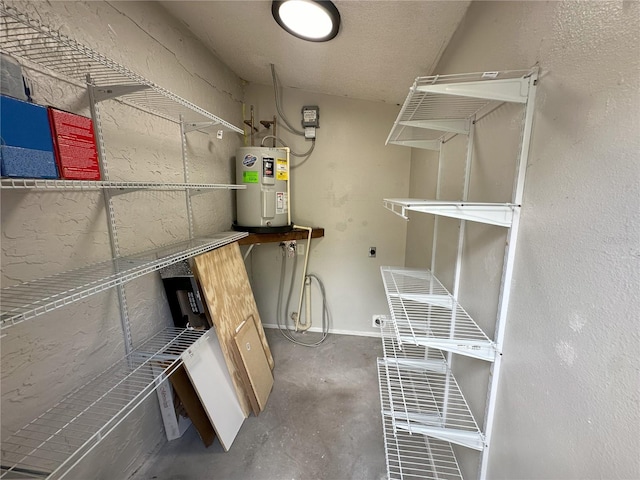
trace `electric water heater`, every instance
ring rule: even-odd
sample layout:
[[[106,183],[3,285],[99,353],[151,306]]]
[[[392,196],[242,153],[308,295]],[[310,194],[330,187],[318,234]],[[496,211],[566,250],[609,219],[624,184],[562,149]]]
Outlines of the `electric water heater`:
[[[237,217],[234,229],[253,233],[284,232],[291,230],[292,226],[289,219],[290,210],[288,189],[289,175],[289,166],[286,151],[281,149],[268,147],[242,147],[236,151],[236,183],[247,187],[236,191]]]

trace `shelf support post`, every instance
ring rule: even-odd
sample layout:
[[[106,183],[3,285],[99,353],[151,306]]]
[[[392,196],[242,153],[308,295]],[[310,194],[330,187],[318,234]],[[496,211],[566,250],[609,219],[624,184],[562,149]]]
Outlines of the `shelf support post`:
[[[183,166],[183,176],[185,185],[189,183],[188,156],[186,138],[186,132],[184,119],[182,115],[180,115],[180,125],[181,147]],[[192,211],[191,192],[186,190],[185,194],[189,237],[190,241],[194,238],[193,217]]]
[[[104,181],[109,181],[108,164],[104,146],[104,140],[101,127],[100,114],[98,105],[98,101],[95,96],[95,87],[91,78],[90,74],[86,74],[86,79],[90,110],[93,123],[100,169]],[[111,191],[106,188],[103,192],[103,196],[108,223],[108,230],[111,249],[113,258],[119,258],[120,254],[117,233],[115,214]],[[121,322],[124,338],[125,354],[129,355],[133,349],[133,343],[132,338],[124,285],[120,284],[116,287],[121,317]],[[121,273],[117,262],[115,262],[116,273]]]
[[[485,414],[484,427],[486,446],[481,455],[479,479],[483,480],[487,478],[491,440],[496,408],[496,403],[502,359],[502,349],[505,333],[510,296],[510,290],[513,273],[521,209],[515,208],[513,216],[513,220],[507,238],[504,261],[494,339],[497,351],[495,360],[491,367]],[[513,203],[521,206],[523,197],[526,170],[529,152],[535,106],[535,100],[538,72],[537,67],[528,78],[528,97],[526,101],[523,121],[522,136],[516,170],[516,182],[513,193]]]

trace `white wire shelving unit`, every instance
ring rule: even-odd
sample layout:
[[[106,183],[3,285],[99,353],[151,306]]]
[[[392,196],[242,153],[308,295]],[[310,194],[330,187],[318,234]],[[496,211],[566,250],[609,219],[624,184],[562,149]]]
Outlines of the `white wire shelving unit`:
[[[478,479],[486,479],[494,419],[497,414],[496,401],[518,231],[532,128],[538,67],[524,71],[510,71],[418,77],[412,86],[385,143],[437,151],[439,155],[435,199],[401,198],[384,198],[382,206],[406,220],[415,212],[434,215],[431,270],[381,266],[381,271],[390,313],[383,331],[384,358],[378,361],[386,452],[389,478],[461,478],[461,473],[451,449],[453,443],[481,452]],[[476,153],[474,147],[475,124],[506,103],[521,105],[520,146],[513,161],[516,165],[510,202],[501,203],[469,202],[471,163]],[[465,227],[467,220],[506,229],[505,249],[494,334],[490,339],[458,302],[465,244]],[[490,372],[483,428],[479,428],[450,369],[455,355],[462,355],[487,362]],[[445,201],[440,198],[445,145],[457,135],[466,135],[467,145],[462,193],[459,199]],[[457,247],[451,292],[431,273],[436,270],[439,217],[459,219]],[[436,471],[434,460],[435,452],[452,470]]]
[[[96,447],[101,440],[121,423],[139,405],[153,392],[159,383],[173,373],[182,363],[181,354],[197,341],[206,331],[167,328],[143,343],[128,355],[71,393],[58,403],[2,442],[2,466],[0,470],[0,478],[14,479],[27,478],[63,478],[73,467]],[[152,366],[162,369],[160,374],[152,372]]]
[[[118,258],[9,287],[0,290],[1,322],[2,330],[22,322],[104,291],[165,267],[233,242],[246,236],[247,232],[223,232],[207,238],[193,239],[130,256]]]
[[[205,129],[213,126],[219,130],[244,133],[242,129],[209,112],[189,101],[173,93],[109,58],[30,17],[2,1],[0,5],[0,43],[2,51],[50,70],[84,85],[89,73],[94,90],[96,102],[116,97],[138,107],[161,116],[176,123],[184,123],[185,131]]]
[[[496,346],[431,272],[427,270],[382,266],[381,272],[391,316],[398,340],[401,345],[411,344],[435,348],[492,362],[496,355]]]
[[[182,362],[180,355],[205,332],[169,328],[134,349],[130,327],[124,284],[134,279],[243,238],[247,232],[223,232],[200,238],[194,232],[191,196],[205,191],[242,189],[247,187],[232,184],[194,183],[189,180],[187,135],[191,132],[216,132],[219,139],[227,132],[244,134],[242,129],[147,79],[130,69],[46,25],[41,21],[20,11],[21,6],[0,0],[0,52],[14,56],[26,70],[40,72],[54,81],[85,87],[93,124],[102,181],[21,179],[1,179],[0,190],[28,193],[32,191],[67,192],[100,190],[104,199],[112,259],[43,278],[0,289],[0,319],[3,337],[10,327],[114,287],[118,295],[124,341],[125,358],[73,392],[23,428],[2,441],[1,478],[62,478],[132,412],[156,387],[159,382],[170,375]],[[103,101],[115,101],[177,124],[179,128],[182,155],[181,182],[110,181],[99,106]],[[116,209],[112,200],[114,196],[138,190],[184,191],[189,240],[133,255],[121,256],[117,232]],[[163,368],[162,375],[152,373],[151,365]]]
[[[5,190],[34,190],[75,191],[110,190],[121,191],[144,190],[167,190],[172,191],[195,190],[231,190],[246,189],[246,185],[226,184],[192,183],[135,182],[115,181],[62,180],[58,179],[4,178],[0,180],[0,189]]]

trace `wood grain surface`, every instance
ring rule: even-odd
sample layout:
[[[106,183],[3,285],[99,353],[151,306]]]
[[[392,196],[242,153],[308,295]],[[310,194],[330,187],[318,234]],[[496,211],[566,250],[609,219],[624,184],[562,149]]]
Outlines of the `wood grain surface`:
[[[246,270],[237,241],[194,258],[192,264],[193,270],[203,294],[208,315],[214,325],[230,375],[244,413],[248,416],[251,410],[249,398],[239,369],[244,368],[234,353],[234,338],[236,334],[236,330],[244,321],[252,317],[255,321],[257,332],[270,368],[273,369],[273,358],[266,339]]]

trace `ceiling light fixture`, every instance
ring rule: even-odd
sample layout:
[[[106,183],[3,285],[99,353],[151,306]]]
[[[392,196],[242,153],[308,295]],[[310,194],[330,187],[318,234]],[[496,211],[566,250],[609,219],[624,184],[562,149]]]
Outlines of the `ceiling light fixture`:
[[[340,15],[336,7],[331,1],[325,0],[273,0],[272,5],[272,14],[278,24],[289,33],[299,38],[310,41],[321,42],[333,39],[338,33],[340,25]]]

